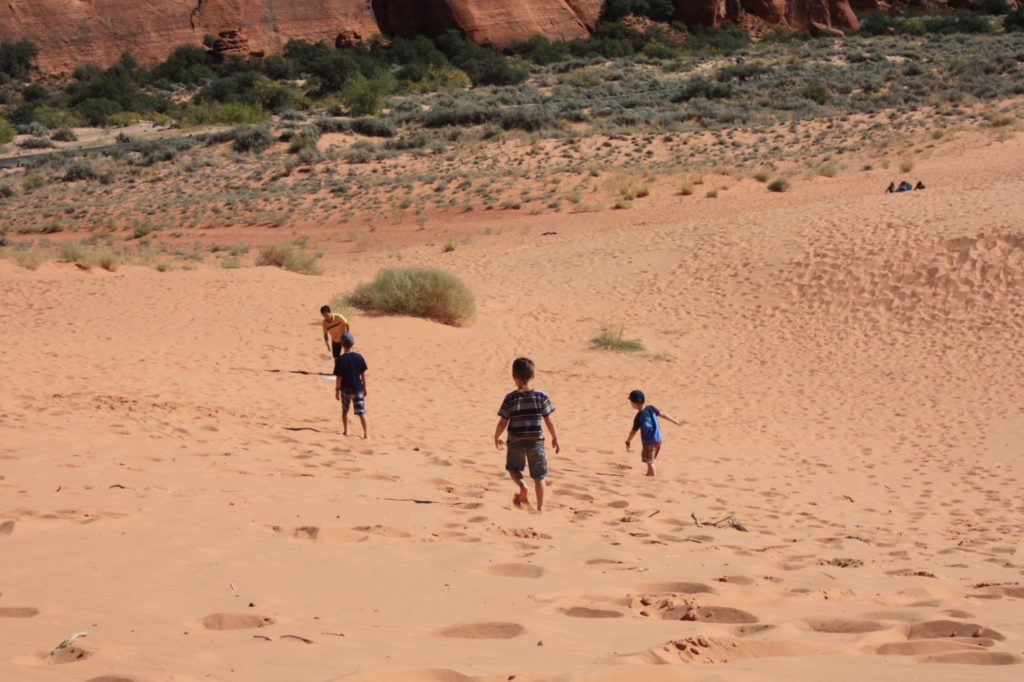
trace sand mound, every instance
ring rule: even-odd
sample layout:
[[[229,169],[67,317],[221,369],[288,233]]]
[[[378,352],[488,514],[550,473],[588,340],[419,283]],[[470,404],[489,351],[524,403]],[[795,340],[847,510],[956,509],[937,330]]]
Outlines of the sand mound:
[[[39,611],[37,608],[31,607],[0,607],[0,618],[30,618],[38,615]]]

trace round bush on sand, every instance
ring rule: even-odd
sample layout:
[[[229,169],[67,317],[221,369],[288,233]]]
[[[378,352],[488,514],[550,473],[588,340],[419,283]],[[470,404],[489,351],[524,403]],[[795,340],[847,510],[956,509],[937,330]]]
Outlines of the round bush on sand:
[[[421,317],[456,326],[466,323],[473,317],[475,310],[474,296],[461,280],[447,272],[430,268],[409,267],[405,268],[383,268],[372,282],[360,284],[347,299],[348,304],[361,309],[383,313]]]

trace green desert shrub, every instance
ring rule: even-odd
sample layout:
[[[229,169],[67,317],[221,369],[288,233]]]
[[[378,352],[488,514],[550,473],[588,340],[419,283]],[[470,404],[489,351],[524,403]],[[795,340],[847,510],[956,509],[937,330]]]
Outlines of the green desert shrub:
[[[10,143],[16,135],[16,129],[4,119],[0,118],[0,145]]]
[[[407,268],[382,268],[372,282],[360,284],[346,299],[347,303],[357,308],[386,314],[405,315],[426,318],[450,325],[458,326],[468,322],[475,315],[475,300],[473,294],[464,283],[452,274],[434,268],[407,267]]]
[[[5,40],[0,42],[0,73],[12,79],[26,78],[35,67],[35,60],[38,55],[38,48],[28,40],[22,40],[16,43]]]
[[[74,162],[69,166],[62,179],[66,182],[84,181],[96,179],[98,175],[91,165],[85,162]]]
[[[1009,32],[1012,31],[1024,31],[1024,3],[1021,3],[1016,10],[1007,14],[1004,19],[1004,29]]]
[[[591,347],[598,350],[606,350],[622,352],[634,352],[643,351],[645,348],[642,342],[636,339],[626,339],[624,336],[624,329],[621,327],[606,327],[601,330],[599,334],[591,339]]]
[[[790,188],[790,182],[784,178],[780,178],[775,180],[774,180],[767,185],[767,189],[770,191],[779,193],[788,191]]]
[[[233,144],[233,149],[238,152],[243,153],[250,152],[255,153],[259,153],[270,147],[273,142],[273,137],[269,130],[264,126],[239,126],[235,128],[232,134],[234,139]]]
[[[77,136],[71,128],[67,126],[61,126],[52,133],[51,139],[62,142],[70,142],[77,141]]]
[[[256,266],[273,266],[301,274],[312,275],[322,274],[322,269],[317,262],[317,255],[296,250],[287,244],[276,244],[262,248],[256,262]]]

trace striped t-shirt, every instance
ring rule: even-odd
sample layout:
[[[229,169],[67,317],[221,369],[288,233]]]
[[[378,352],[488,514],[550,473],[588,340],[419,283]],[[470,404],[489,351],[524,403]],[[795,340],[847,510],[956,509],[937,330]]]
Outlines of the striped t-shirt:
[[[508,439],[509,444],[516,443],[543,442],[544,438],[542,427],[543,418],[551,414],[554,408],[545,392],[534,390],[517,391],[507,394],[498,413],[499,417],[509,420],[508,427]]]

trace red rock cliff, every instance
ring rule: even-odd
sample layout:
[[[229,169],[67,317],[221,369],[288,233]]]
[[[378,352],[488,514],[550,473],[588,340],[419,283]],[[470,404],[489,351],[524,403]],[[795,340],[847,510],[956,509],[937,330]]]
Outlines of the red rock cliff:
[[[677,16],[689,25],[717,25],[726,20],[739,23],[745,15],[757,17],[769,23],[784,25],[800,30],[838,33],[843,29],[859,29],[859,23],[847,0],[674,0]]]
[[[405,36],[419,34],[434,35],[455,27],[478,42],[502,46],[512,41],[539,34],[554,39],[568,39],[585,36],[595,26],[604,5],[603,0],[4,0],[0,5],[0,40],[28,39],[40,46],[40,66],[47,72],[68,71],[83,63],[111,64],[126,50],[144,62],[159,61],[180,44],[199,44],[203,36],[237,29],[246,38],[251,51],[278,52],[290,38],[332,43],[342,35],[346,42],[368,39],[379,33]],[[726,19],[739,20],[745,13],[801,29],[849,28],[858,25],[847,0],[675,0],[678,16],[688,23],[715,25]]]

